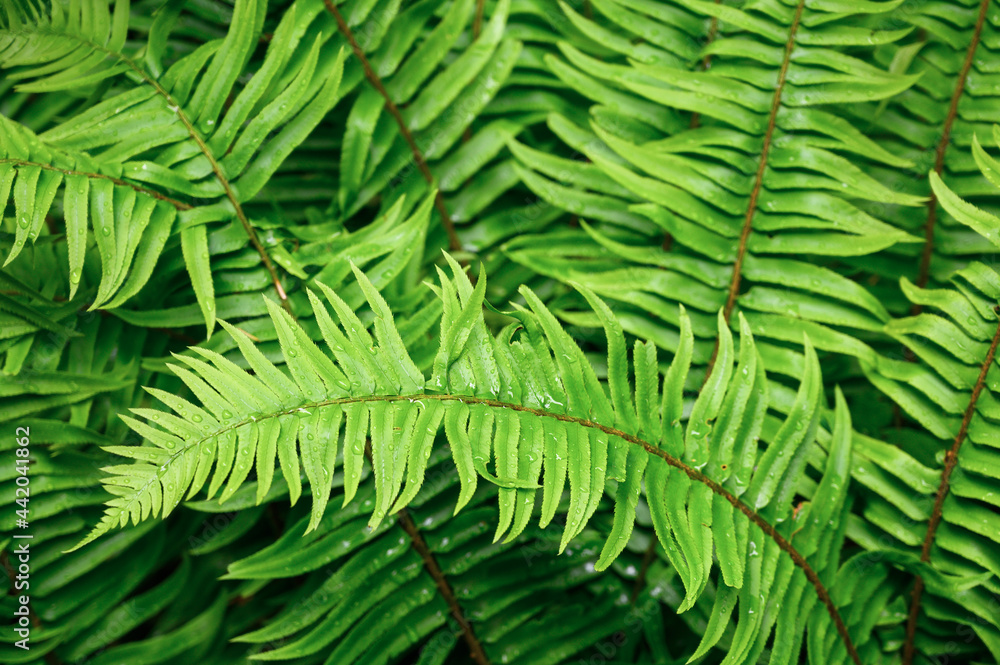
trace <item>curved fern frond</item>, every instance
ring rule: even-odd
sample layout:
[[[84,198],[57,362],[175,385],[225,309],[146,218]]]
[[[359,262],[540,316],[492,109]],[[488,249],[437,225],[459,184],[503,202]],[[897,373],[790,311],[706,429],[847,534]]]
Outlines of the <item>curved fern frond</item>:
[[[443,310],[440,346],[428,379],[412,361],[385,302],[361,271],[354,272],[374,314],[374,338],[338,294],[320,285],[340,325],[317,296],[309,294],[332,359],[319,349],[275,303],[268,302],[289,375],[274,367],[245,336],[224,322],[254,373],[253,377],[216,353],[195,348],[201,358],[182,356],[172,369],[198,397],[200,405],[160,390],[149,391],[175,413],[137,408],[127,422],[153,446],[108,448],[137,462],[108,468],[107,490],[115,495],[102,522],[80,546],[118,526],[169,512],[208,484],[207,494],[226,501],[256,469],[258,502],[266,496],[274,480],[276,459],[294,504],[301,494],[300,468],[312,486],[313,508],[307,532],[316,528],[323,517],[336,459],[343,457],[345,505],[355,497],[364,465],[366,437],[370,437],[375,490],[369,528],[377,528],[387,516],[407,505],[420,491],[437,431],[444,429],[461,484],[455,513],[470,503],[480,477],[499,487],[499,523],[493,540],[512,540],[525,530],[541,487],[541,525],[554,519],[567,481],[570,494],[560,551],[581,532],[598,507],[606,481],[616,481],[614,525],[597,566],[603,569],[620,554],[632,530],[640,486],[645,481],[656,533],[684,579],[690,607],[707,586],[715,546],[723,581],[734,593],[743,588],[741,635],[747,649],[770,634],[757,584],[776,570],[760,571],[757,547],[788,553],[786,577],[797,565],[814,588],[845,642],[843,656],[859,661],[844,625],[818,574],[837,564],[823,555],[818,573],[805,558],[830,546],[818,516],[802,524],[792,546],[792,501],[820,420],[818,361],[807,342],[805,378],[786,419],[763,454],[756,447],[766,405],[764,371],[746,323],[742,324],[739,361],[734,360],[731,336],[720,315],[720,351],[716,370],[695,404],[686,428],[680,425],[682,398],[693,338],[685,318],[682,346],[661,386],[654,344],[638,343],[633,352],[636,393],[631,392],[624,335],[607,306],[583,288],[608,334],[609,399],[586,357],[531,290],[521,290],[528,304],[507,314],[517,320],[494,338],[481,318],[487,279],[481,274],[475,288],[451,257],[452,277],[439,273]],[[815,497],[831,496],[812,510],[833,514],[843,502],[850,440],[846,409],[840,401],[827,480]],[[733,539],[716,539],[700,524],[732,525]],[[732,659],[742,663],[746,653],[737,650]],[[756,529],[770,538],[757,544]]]
[[[36,242],[59,190],[63,190],[62,208],[65,221],[69,277],[69,298],[73,299],[81,282],[88,242],[88,230],[92,229],[102,262],[101,279],[90,307],[115,306],[137,292],[148,280],[172,230],[178,211],[189,210],[192,206],[143,186],[123,180],[121,164],[99,162],[83,152],[71,152],[48,147],[27,129],[4,118],[0,118],[0,200],[13,199],[16,223],[14,243],[5,261],[5,267],[17,257],[27,241]]]

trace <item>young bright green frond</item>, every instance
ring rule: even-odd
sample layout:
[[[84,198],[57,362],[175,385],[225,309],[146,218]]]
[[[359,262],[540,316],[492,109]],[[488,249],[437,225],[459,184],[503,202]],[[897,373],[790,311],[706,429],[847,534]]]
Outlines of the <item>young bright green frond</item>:
[[[481,478],[499,488],[499,524],[493,540],[517,538],[528,525],[538,490],[542,489],[543,521],[550,520],[568,480],[569,498],[560,551],[589,524],[610,481],[615,486],[615,521],[598,566],[608,566],[628,543],[642,482],[658,536],[683,579],[688,594],[681,611],[697,602],[712,578],[714,550],[724,583],[735,592],[745,587],[761,548],[776,547],[794,557],[786,565],[809,566],[772,526],[792,518],[792,500],[812,449],[820,414],[819,363],[807,339],[804,381],[786,419],[763,453],[756,444],[763,422],[764,371],[747,324],[742,322],[739,359],[735,366],[728,329],[720,316],[722,342],[712,379],[705,385],[690,415],[679,458],[669,453],[660,415],[660,405],[680,397],[661,393],[655,345],[637,344],[630,373],[622,332],[607,305],[581,286],[603,321],[609,341],[610,400],[588,359],[532,290],[521,289],[527,305],[510,312],[523,331],[494,338],[485,327],[482,310],[485,274],[473,285],[459,264],[448,257],[452,275],[441,273],[442,345],[429,381],[410,359],[386,303],[362,271],[353,270],[375,319],[372,332],[336,292],[320,284],[328,303],[311,297],[328,351],[320,350],[275,303],[267,303],[281,343],[287,374],[264,357],[247,337],[223,321],[254,374],[210,354],[202,361],[182,356],[172,369],[197,397],[197,403],[156,389],[149,391],[173,412],[136,410],[143,420],[126,419],[149,444],[114,450],[137,463],[110,467],[106,485],[113,494],[103,521],[80,546],[118,526],[170,513],[184,497],[197,495],[209,481],[208,499],[222,486],[221,502],[233,495],[255,470],[258,503],[269,493],[278,466],[295,502],[303,469],[315,499],[306,534],[321,525],[337,459],[343,457],[345,504],[356,495],[365,465],[370,465],[375,479],[369,528],[374,529],[418,496],[439,431],[443,428],[460,484],[455,514],[470,502]],[[753,617],[760,593],[739,605],[750,639],[767,639]],[[822,487],[841,502],[847,485],[842,462],[836,464],[837,479]],[[846,446],[845,410],[838,407],[834,440]],[[735,529],[735,538],[714,538],[713,522]],[[810,537],[799,535],[795,544],[816,550],[821,531]],[[683,390],[668,378],[666,391]]]

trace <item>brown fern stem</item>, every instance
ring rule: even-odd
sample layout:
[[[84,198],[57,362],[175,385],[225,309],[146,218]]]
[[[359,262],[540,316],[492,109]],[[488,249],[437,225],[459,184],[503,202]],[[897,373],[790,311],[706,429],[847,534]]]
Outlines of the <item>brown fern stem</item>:
[[[973,389],[958,432],[951,447],[945,456],[943,471],[925,536],[923,541],[920,560],[925,563],[930,560],[932,545],[942,518],[943,504],[948,493],[950,478],[958,462],[958,452],[967,436],[968,429],[975,411],[975,406],[984,387],[989,369],[993,364],[1000,338],[1000,322],[982,365],[979,375]],[[915,642],[916,628],[924,584],[922,578],[917,575],[912,593],[904,646],[903,665],[911,665],[915,654]],[[996,310],[1000,315],[1000,306]]]
[[[92,46],[118,59],[125,64],[138,76],[161,96],[174,111],[201,152],[207,159],[216,178],[222,187],[249,239],[251,244],[260,256],[263,264],[269,274],[277,292],[282,307],[294,318],[286,293],[280,280],[277,271],[266,250],[263,246],[237,198],[228,179],[223,173],[219,164],[177,100],[164,89],[157,80],[151,77],[131,59],[122,54],[111,51],[99,45],[87,42]]]
[[[656,559],[656,549],[658,545],[658,538],[650,538],[650,542],[645,551],[640,567],[639,571],[635,580],[630,598],[630,605],[634,606],[636,603],[640,594],[645,587],[649,569]]]
[[[982,0],[976,24],[951,98],[947,115],[942,129],[942,133],[935,152],[934,171],[940,175],[943,171],[944,156],[950,142],[950,137],[958,108],[980,39],[987,11],[991,0]],[[927,207],[927,220],[925,226],[925,242],[921,256],[916,285],[922,288],[928,283],[934,240],[934,233],[937,215],[937,197],[931,192]],[[921,309],[919,305],[914,305],[913,313],[917,314]]]
[[[780,99],[786,77],[794,42],[804,5],[804,0],[799,1],[790,30],[775,92],[773,98],[759,164],[745,217],[724,312],[725,319],[728,323],[740,287],[742,265],[750,233],[771,143],[776,125],[776,116],[780,106]],[[645,581],[648,566],[653,562],[657,541],[653,539],[648,548],[632,593],[632,602],[634,603]],[[713,370],[718,351],[718,338],[708,364],[704,381],[707,381]],[[718,28],[717,17],[712,17],[708,34],[708,42],[714,41]],[[700,115],[695,113],[691,119],[691,128],[698,128]],[[668,250],[673,240],[668,233],[664,239],[663,249]],[[711,62],[710,56],[705,56],[703,63],[704,68],[709,69]]]
[[[742,275],[742,266],[752,228],[752,223],[756,212],[764,174],[766,170],[769,151],[772,143],[783,89],[798,27],[800,22],[805,0],[800,0],[797,6],[786,44],[782,63],[769,114],[767,128],[764,136],[760,159],[744,220],[732,273],[731,281],[723,313],[725,321],[729,322],[739,291]],[[718,351],[718,339],[717,339],[707,368],[705,380],[712,374]]]
[[[474,19],[472,27],[473,37],[473,41],[476,41],[480,36],[482,25],[485,6],[485,0],[477,0]],[[472,137],[472,131],[471,126],[465,129],[461,139],[463,143],[467,143]]]
[[[470,658],[478,665],[491,665],[488,657],[471,624],[467,619],[447,578],[437,562],[436,558],[424,540],[419,529],[406,508],[401,508],[396,514],[397,523],[407,534],[411,541],[411,545],[421,558],[425,568],[434,581],[439,592],[446,602],[453,617],[461,628],[462,635],[470,650]],[[364,454],[369,463],[374,466],[371,450],[371,440],[367,438]]]
[[[781,97],[799,24],[804,7],[805,0],[800,0],[797,6],[786,44],[782,63],[769,114],[767,128],[764,136],[760,159],[744,220],[739,242],[730,285],[723,313],[725,321],[729,322],[740,288],[742,274],[742,266],[752,228],[752,224],[758,205],[759,196],[776,125],[776,117],[780,107]],[[707,368],[705,381],[711,375],[718,352],[718,339],[717,339]]]
[[[450,612],[461,628],[462,636],[470,650],[470,658],[478,665],[490,665],[490,662],[481,643],[475,634],[472,626],[466,618],[462,609],[448,581],[416,525],[405,508],[397,512],[397,522],[410,538],[413,548],[418,552],[426,569],[433,579],[441,595],[449,606]]]
[[[170,204],[178,210],[190,210],[193,206],[165,195],[154,190],[114,177],[102,174],[61,168],[46,164],[19,159],[3,158],[0,163],[8,163],[17,166],[33,166],[47,171],[56,172],[66,176],[79,175],[84,176],[90,179],[99,179],[108,180],[119,186],[131,188],[136,191]]]
[[[434,179],[423,154],[406,124],[398,108],[389,95],[382,81],[374,70],[343,17],[332,0],[323,0],[326,8],[335,18],[339,30],[348,42],[356,56],[362,64],[364,75],[385,101],[385,107],[394,119],[404,139],[410,148],[417,166],[427,183],[433,187]],[[456,232],[453,221],[446,208],[440,190],[438,190],[435,197],[434,204],[441,218],[448,237],[451,251],[461,250],[461,244]]]
[[[485,0],[477,0],[476,6],[476,10],[472,27],[474,40],[478,38],[480,34],[482,25],[485,5]]]
[[[780,107],[782,93],[797,32],[804,6],[804,0],[800,0],[796,9],[786,45],[777,83],[773,97],[758,167],[746,212],[741,234],[724,312],[725,321],[729,321],[740,288],[742,265],[752,227],[752,222],[758,206],[758,200],[776,125],[776,117]]]

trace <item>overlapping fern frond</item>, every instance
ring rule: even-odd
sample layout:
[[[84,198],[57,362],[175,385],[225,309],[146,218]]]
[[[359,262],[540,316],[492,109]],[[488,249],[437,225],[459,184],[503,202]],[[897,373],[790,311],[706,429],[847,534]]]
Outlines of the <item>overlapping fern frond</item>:
[[[456,514],[470,502],[481,478],[499,487],[499,522],[493,541],[516,539],[528,525],[539,489],[542,526],[566,510],[560,550],[580,534],[598,507],[607,481],[616,482],[614,523],[596,568],[606,568],[625,547],[633,527],[640,486],[644,482],[656,533],[685,583],[688,607],[706,590],[716,549],[723,586],[715,600],[730,611],[738,598],[740,620],[730,660],[737,663],[766,642],[773,627],[765,608],[805,617],[816,606],[815,632],[825,634],[824,622],[839,616],[818,575],[836,572],[841,534],[824,526],[841,513],[849,480],[850,428],[843,402],[838,406],[826,475],[813,495],[813,508],[792,519],[792,501],[820,420],[818,362],[807,342],[805,378],[788,417],[763,453],[755,448],[767,404],[764,370],[747,326],[743,324],[738,362],[721,316],[718,368],[697,399],[685,428],[681,424],[683,388],[694,344],[689,325],[661,389],[654,344],[637,342],[632,357],[636,391],[629,389],[627,349],[622,331],[605,303],[583,289],[608,333],[608,397],[586,357],[531,290],[522,291],[529,306],[507,313],[516,320],[495,337],[486,330],[482,313],[486,279],[481,274],[475,287],[453,260],[451,277],[439,273],[443,310],[439,348],[428,378],[412,363],[385,302],[360,270],[355,273],[374,315],[374,338],[338,294],[321,285],[328,304],[310,294],[330,356],[315,345],[274,302],[269,303],[289,374],[269,363],[245,336],[225,323],[255,374],[251,375],[216,353],[196,348],[199,358],[182,356],[172,369],[199,399],[197,404],[158,389],[150,392],[173,412],[139,408],[127,422],[152,445],[108,448],[137,462],[108,468],[107,489],[115,495],[101,524],[84,543],[120,525],[171,512],[183,498],[207,488],[207,497],[231,498],[255,469],[257,502],[269,495],[278,465],[293,504],[302,493],[301,472],[311,486],[313,507],[305,534],[321,525],[338,457],[342,457],[345,506],[356,497],[369,440],[374,486],[369,527],[376,530],[387,516],[406,507],[421,490],[438,430],[445,430],[459,482]],[[792,584],[798,598],[810,581],[817,591],[804,597],[801,606],[770,597],[764,589]],[[791,633],[784,658],[792,659],[802,633]],[[714,631],[705,637],[703,649],[711,647],[721,634]],[[716,539],[705,523],[733,536]],[[565,509],[558,503],[567,484],[570,499]],[[766,556],[782,550],[788,557]]]
[[[553,278],[582,280],[604,297],[620,300],[635,317],[628,317],[630,331],[643,337],[654,320],[663,328],[655,337],[672,350],[676,344],[677,320],[668,299],[676,298],[694,310],[699,364],[707,364],[715,348],[714,312],[722,306],[728,320],[738,307],[757,335],[783,344],[796,342],[806,330],[818,348],[854,355],[866,354],[865,346],[829,327],[850,327],[852,336],[878,330],[888,317],[884,307],[851,280],[825,265],[831,257],[862,256],[918,239],[876,218],[855,203],[860,199],[909,206],[920,205],[920,198],[888,189],[852,163],[858,156],[896,166],[907,163],[866,138],[856,127],[827,109],[831,106],[882,99],[909,87],[915,78],[890,73],[834,50],[832,46],[892,42],[903,33],[846,26],[839,8],[781,5],[769,13],[710,3],[686,3],[687,8],[722,22],[723,28],[705,52],[712,56],[710,69],[699,71],[631,53],[628,64],[606,64],[567,44],[560,45],[562,57],[547,60],[554,73],[582,93],[592,76],[652,108],[699,114],[698,126],[678,131],[657,124],[635,106],[623,103],[612,112],[596,106],[586,127],[559,116],[549,117],[549,128],[574,151],[594,164],[586,167],[571,160],[546,157],[513,143],[523,181],[540,197],[601,226],[559,237],[555,258],[530,238],[519,238],[508,248],[514,259]],[[658,252],[652,244],[656,235],[669,237],[670,253]],[[653,11],[638,2],[635,11]]]
[[[993,595],[1000,591],[1000,563],[995,556],[1000,530],[995,497],[1000,496],[995,423],[1000,414],[997,407],[995,358],[1000,335],[1000,274],[990,266],[976,261],[953,273],[943,288],[921,288],[903,276],[900,286],[917,313],[890,321],[885,330],[914,354],[916,363],[883,359],[876,365],[863,366],[871,381],[923,427],[928,435],[899,443],[915,464],[926,464],[929,477],[915,495],[902,501],[895,497],[868,497],[863,513],[870,524],[864,538],[883,541],[881,546],[917,550],[921,559],[940,571],[978,580],[977,584],[959,595],[924,593],[924,582],[919,576],[909,606],[908,653],[934,647],[915,640],[917,620],[929,618],[962,623],[977,633],[996,655],[1000,646],[1000,627],[993,606]],[[928,177],[937,201],[958,225],[995,247],[1000,246],[1000,219],[961,199],[932,169]],[[973,136],[974,158],[984,177],[997,186],[996,163]]]
[[[35,663],[44,658],[109,662],[117,655],[99,653],[136,628],[148,627],[163,608],[183,597],[188,603],[197,592],[182,590],[191,573],[188,563],[178,563],[186,543],[187,524],[146,524],[114,535],[88,552],[65,553],[102,513],[101,507],[111,497],[102,489],[100,467],[115,460],[98,448],[123,439],[123,426],[111,404],[135,403],[137,384],[157,381],[140,367],[144,356],[163,353],[163,339],[96,313],[76,314],[77,302],[62,321],[76,330],[74,336],[42,330],[26,334],[7,352],[4,377],[0,382],[0,423],[19,437],[6,437],[0,448],[13,459],[18,438],[32,441],[30,469],[9,464],[0,476],[4,562],[17,561],[10,553],[25,541],[10,537],[25,532],[18,519],[25,515],[30,526],[31,573],[29,586],[19,591],[31,593],[35,640],[28,652],[7,642],[0,646],[0,660],[9,663]],[[191,637],[199,631],[216,631],[223,607],[217,603],[211,613],[197,617],[216,600],[215,595],[177,626],[165,620],[159,624],[167,633],[179,628],[172,650],[195,658],[200,649],[191,647]],[[39,260],[44,246],[27,249]],[[13,636],[13,626],[5,622],[4,631]],[[200,574],[213,578],[210,569],[202,568]],[[9,618],[14,606],[6,603]],[[128,646],[134,650],[141,639]],[[24,477],[31,481],[25,490]]]
[[[420,657],[436,663],[468,646],[458,636],[474,621],[474,634],[496,662],[513,662],[528,657],[535,663],[560,663],[568,653],[589,645],[596,633],[604,636],[625,628],[622,595],[628,593],[624,580],[600,581],[594,562],[601,545],[600,535],[588,527],[560,557],[551,556],[559,542],[531,525],[518,537],[495,543],[492,526],[497,487],[481,485],[461,513],[451,518],[461,485],[447,450],[437,449],[427,463],[428,485],[398,515],[370,531],[364,527],[375,498],[375,478],[370,473],[362,480],[355,498],[346,508],[328,512],[314,530],[309,531],[310,516],[304,514],[280,540],[228,566],[228,579],[271,581],[276,585],[308,573],[307,582],[267,625],[235,639],[251,645],[254,660],[288,660],[318,656],[328,663],[379,662],[423,644]],[[392,631],[394,611],[401,604],[405,608],[408,631]],[[558,600],[544,608],[531,597],[543,593]],[[608,506],[602,505],[595,516],[601,522],[613,519]],[[446,579],[452,595],[442,594],[438,584]],[[440,574],[436,577],[427,565],[432,555]],[[410,539],[419,527],[420,549]],[[481,646],[474,660],[486,657]]]
[[[287,297],[271,259],[244,207],[261,189],[292,150],[305,139],[338,100],[343,57],[331,57],[337,47],[309,28],[323,14],[310,3],[293,4],[276,29],[265,57],[248,83],[236,86],[258,43],[266,3],[250,0],[236,3],[232,28],[223,40],[210,42],[159,72],[163,63],[140,61],[125,52],[120,17],[128,15],[128,0],[115,3],[115,32],[108,40],[99,39],[110,12],[106,3],[90,2],[71,6],[79,15],[55,2],[48,23],[23,24],[14,17],[1,33],[5,41],[3,67],[14,67],[14,77],[33,80],[38,90],[64,89],[127,71],[135,85],[90,107],[87,111],[37,137],[5,122],[3,173],[0,190],[6,201],[13,187],[18,225],[17,237],[6,262],[12,261],[28,238],[34,242],[64,179],[63,203],[70,254],[71,293],[80,281],[89,219],[102,260],[101,280],[93,306],[119,306],[147,283],[176,220],[185,262],[210,334],[214,326],[216,304],[207,237],[207,224],[225,221],[251,242],[282,301]],[[170,24],[152,32],[145,52],[161,52]],[[53,39],[61,45],[72,43],[75,36],[79,45],[68,53],[48,47]],[[86,63],[99,70],[79,81],[77,68]]]
[[[946,282],[954,270],[992,250],[989,244],[952,218],[927,181],[929,170],[946,179],[959,195],[991,208],[996,205],[996,191],[980,172],[970,152],[976,134],[985,138],[996,121],[997,94],[990,82],[996,72],[995,60],[1000,41],[991,1],[953,2],[943,14],[930,5],[908,2],[886,15],[887,23],[897,27],[912,26],[913,32],[900,43],[877,48],[874,55],[879,63],[895,71],[918,76],[913,86],[888,100],[850,109],[868,128],[868,133],[887,149],[913,162],[912,168],[892,170],[874,164],[871,173],[893,190],[929,197],[920,215],[891,206],[881,206],[884,216],[895,225],[923,238],[921,246],[899,246],[867,266],[886,281],[877,293],[891,308],[908,306],[896,287],[901,274],[923,288],[932,280]]]

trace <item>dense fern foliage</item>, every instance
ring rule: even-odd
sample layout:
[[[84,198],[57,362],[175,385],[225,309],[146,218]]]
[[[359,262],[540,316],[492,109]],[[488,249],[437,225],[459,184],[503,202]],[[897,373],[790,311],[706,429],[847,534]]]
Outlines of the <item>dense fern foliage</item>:
[[[566,663],[977,664],[1000,662],[1000,310],[1000,7],[990,0],[757,0],[0,0],[0,525],[2,663],[224,665],[263,660],[305,665]]]

